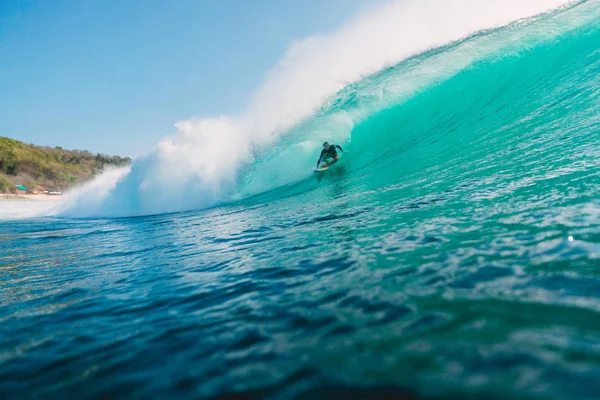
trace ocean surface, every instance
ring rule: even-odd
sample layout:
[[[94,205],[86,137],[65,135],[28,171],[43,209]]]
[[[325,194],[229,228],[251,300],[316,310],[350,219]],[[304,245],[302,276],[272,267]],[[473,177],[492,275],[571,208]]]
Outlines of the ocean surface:
[[[597,399],[600,392],[600,1],[585,2],[482,32],[423,51],[341,87],[315,110],[261,146],[249,143],[253,153],[232,166],[233,176],[216,178],[207,167],[184,178],[190,190],[148,190],[167,150],[135,161],[131,169],[107,173],[114,182],[107,186],[101,177],[53,212],[46,210],[25,217],[16,211],[21,203],[0,203],[5,213],[0,221],[0,399],[135,399],[262,398],[282,399],[381,398],[437,399]],[[341,145],[348,153],[324,174],[312,173],[323,139]],[[172,169],[165,175],[175,179],[185,173]]]

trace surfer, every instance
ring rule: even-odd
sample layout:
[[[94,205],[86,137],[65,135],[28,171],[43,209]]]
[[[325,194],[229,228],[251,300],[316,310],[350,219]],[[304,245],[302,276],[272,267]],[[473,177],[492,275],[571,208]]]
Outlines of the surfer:
[[[319,158],[317,164],[317,168],[319,168],[320,163],[328,159],[332,158],[333,160],[329,162],[325,162],[321,167],[324,168],[329,166],[338,161],[339,157],[336,148],[343,152],[345,151],[338,145],[332,144],[331,146],[328,142],[324,142],[323,146],[323,150],[322,150]]]

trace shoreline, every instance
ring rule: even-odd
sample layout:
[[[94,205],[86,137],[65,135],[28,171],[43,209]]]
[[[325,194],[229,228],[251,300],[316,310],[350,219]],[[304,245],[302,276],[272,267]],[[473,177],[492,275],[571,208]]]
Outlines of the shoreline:
[[[21,201],[34,201],[36,202],[41,201],[59,201],[64,197],[61,195],[31,194],[0,194],[0,201],[4,200]]]

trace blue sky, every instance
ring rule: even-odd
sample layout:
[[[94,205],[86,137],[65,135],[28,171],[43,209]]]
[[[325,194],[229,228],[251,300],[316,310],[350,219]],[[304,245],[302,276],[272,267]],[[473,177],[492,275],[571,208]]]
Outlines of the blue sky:
[[[175,131],[174,122],[193,116],[212,116],[237,113],[243,110],[266,73],[282,55],[290,42],[313,34],[333,31],[349,18],[370,5],[368,0],[22,0],[0,0],[0,134],[30,143],[134,156],[144,154],[161,138]]]

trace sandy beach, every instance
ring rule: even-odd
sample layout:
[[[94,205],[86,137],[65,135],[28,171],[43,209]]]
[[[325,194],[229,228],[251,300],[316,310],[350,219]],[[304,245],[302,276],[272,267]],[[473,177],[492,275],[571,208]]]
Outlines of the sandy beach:
[[[60,195],[32,194],[0,194],[0,200],[24,201],[59,201],[64,197]]]
[[[19,195],[9,194],[11,195],[0,194],[0,220],[26,218],[47,216],[51,214],[54,209],[60,205],[63,196],[35,195]]]

